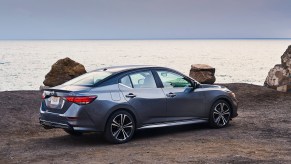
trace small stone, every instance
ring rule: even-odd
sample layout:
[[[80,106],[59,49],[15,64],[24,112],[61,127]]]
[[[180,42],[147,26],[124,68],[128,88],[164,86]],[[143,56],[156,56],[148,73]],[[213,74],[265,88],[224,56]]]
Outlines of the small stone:
[[[282,86],[277,87],[277,91],[286,92],[288,91],[288,86],[286,85]]]

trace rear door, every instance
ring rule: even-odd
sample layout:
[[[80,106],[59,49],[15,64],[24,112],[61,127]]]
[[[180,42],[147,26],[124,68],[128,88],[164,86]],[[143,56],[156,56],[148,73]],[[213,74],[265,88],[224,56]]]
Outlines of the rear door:
[[[165,117],[166,113],[166,104],[165,95],[161,88],[158,88],[154,77],[152,71],[148,70],[140,71],[128,74],[120,79],[119,83],[119,87],[125,98],[134,109],[139,116],[140,120],[142,124],[147,124],[163,122],[167,119]]]
[[[175,72],[174,72],[167,70],[157,70],[156,72],[162,83],[163,87],[164,94],[166,95],[167,111],[166,117],[167,116],[168,117],[168,121],[172,121],[190,119],[201,117],[203,113],[204,101],[204,96],[202,92],[197,92],[192,90],[191,82],[184,76]]]

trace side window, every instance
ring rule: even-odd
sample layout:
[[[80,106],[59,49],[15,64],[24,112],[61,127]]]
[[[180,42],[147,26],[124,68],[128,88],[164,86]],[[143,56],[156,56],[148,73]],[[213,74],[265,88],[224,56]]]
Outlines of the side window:
[[[180,75],[172,72],[166,71],[157,71],[158,75],[160,78],[165,88],[174,88],[187,87],[191,86],[191,83],[184,79],[183,76]]]
[[[145,72],[140,72],[132,74],[130,76],[132,82],[133,88],[157,88],[153,75],[151,71],[143,71]]]
[[[126,76],[120,79],[120,83],[122,83],[124,85],[132,88],[132,86],[129,76]]]

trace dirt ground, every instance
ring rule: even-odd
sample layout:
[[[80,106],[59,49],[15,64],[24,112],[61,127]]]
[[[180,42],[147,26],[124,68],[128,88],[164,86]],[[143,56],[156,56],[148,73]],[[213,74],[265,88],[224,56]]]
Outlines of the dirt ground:
[[[240,103],[239,112],[239,116],[231,121],[230,125],[226,128],[220,129],[211,129],[205,124],[192,125],[152,129],[142,130],[137,131],[133,139],[129,143],[118,145],[111,145],[104,141],[101,136],[93,133],[84,135],[79,137],[73,137],[68,135],[60,129],[46,130],[41,127],[38,122],[38,116],[41,93],[38,91],[20,91],[0,92],[0,163],[115,163],[291,163],[291,93],[281,93],[264,87],[246,84],[224,84],[229,88],[235,92]]]

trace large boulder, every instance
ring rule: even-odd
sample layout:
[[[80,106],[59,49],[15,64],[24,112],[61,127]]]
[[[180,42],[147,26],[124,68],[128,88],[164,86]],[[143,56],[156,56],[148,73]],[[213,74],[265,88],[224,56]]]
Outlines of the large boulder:
[[[284,68],[288,68],[289,72],[291,72],[291,45],[290,45],[281,57],[281,63]]]
[[[215,68],[212,67],[208,65],[204,64],[192,64],[191,67],[190,71],[189,76],[201,83],[204,84],[213,84],[215,81],[216,80],[215,75]]]
[[[265,81],[265,85],[275,88],[278,86],[282,86],[288,84],[290,79],[289,77],[289,73],[288,69],[286,69],[280,64],[278,64],[273,67],[275,68],[270,69],[270,70],[267,77]]]
[[[61,59],[52,65],[51,69],[47,75],[46,74],[45,79],[43,83],[46,86],[52,87],[65,83],[65,82],[70,80],[85,73],[86,73],[85,67],[81,64],[77,62],[76,62],[71,59],[67,57],[68,58]]]
[[[291,47],[290,45],[281,57],[281,64],[278,64],[273,67],[269,72],[267,77],[264,83],[264,85],[270,88],[277,89],[275,90],[286,92],[291,90]]]

